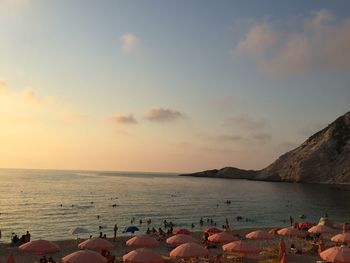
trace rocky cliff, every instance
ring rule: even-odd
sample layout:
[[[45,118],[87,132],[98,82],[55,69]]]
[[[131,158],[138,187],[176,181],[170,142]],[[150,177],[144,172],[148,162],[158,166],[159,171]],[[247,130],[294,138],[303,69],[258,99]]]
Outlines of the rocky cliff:
[[[322,130],[318,132],[309,138],[297,148],[282,155],[273,163],[264,169],[259,171],[245,170],[229,167],[218,170],[212,170],[191,174],[187,174],[188,176],[209,177],[241,179],[295,182],[321,183],[350,184],[350,111],[339,118]]]

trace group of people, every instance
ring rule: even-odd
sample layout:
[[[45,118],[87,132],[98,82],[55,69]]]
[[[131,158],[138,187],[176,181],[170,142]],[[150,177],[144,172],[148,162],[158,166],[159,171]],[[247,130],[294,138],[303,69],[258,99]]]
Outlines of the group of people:
[[[51,257],[50,257],[47,259],[45,255],[44,256],[40,258],[39,263],[56,263],[56,261]]]
[[[30,231],[26,231],[26,234],[22,235],[20,239],[17,234],[13,233],[12,232],[11,239],[11,244],[14,246],[18,246],[28,242],[30,242],[31,236],[32,235],[28,232]]]

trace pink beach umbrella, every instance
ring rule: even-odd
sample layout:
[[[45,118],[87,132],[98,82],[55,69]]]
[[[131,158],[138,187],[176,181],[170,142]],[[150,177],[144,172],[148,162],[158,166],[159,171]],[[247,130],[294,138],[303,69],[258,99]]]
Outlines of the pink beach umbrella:
[[[38,255],[53,253],[55,253],[59,251],[60,250],[58,246],[56,244],[46,240],[33,240],[31,241],[26,243],[20,246],[19,249],[20,250],[24,252],[26,252]]]
[[[157,253],[150,250],[143,248],[139,248],[141,249],[134,250],[128,253],[123,256],[123,262],[128,263],[163,263],[164,261],[163,257],[158,254]]]
[[[238,241],[239,239],[231,234],[232,233],[226,232],[220,232],[222,233],[217,233],[212,235],[208,237],[208,240],[215,243],[227,243],[235,241]]]
[[[203,232],[210,234],[214,234],[223,232],[224,231],[220,229],[215,227],[210,227],[203,230]]]
[[[250,239],[263,240],[272,240],[276,238],[273,235],[268,233],[268,232],[261,230],[257,230],[252,232],[251,232],[247,234],[246,235],[245,237]]]
[[[222,246],[224,252],[233,252],[247,254],[258,254],[261,250],[257,247],[245,241],[236,241],[232,242]]]
[[[97,237],[95,237],[86,240],[78,245],[78,248],[81,249],[86,249],[98,251],[105,250],[109,250],[113,248],[114,247],[113,243],[112,243],[105,239]]]
[[[318,234],[329,233],[333,232],[333,229],[325,225],[318,225],[314,226],[309,229],[308,230],[309,233]]]
[[[94,251],[88,250],[82,250],[75,252],[68,255],[62,258],[62,263],[107,263],[107,259],[100,254]]]
[[[301,238],[306,237],[307,234],[304,232],[295,228],[289,227],[285,228],[284,228],[277,231],[277,232],[279,235],[295,237],[299,237]]]
[[[324,260],[328,262],[339,263],[350,263],[350,248],[342,247],[332,247],[320,253],[320,257]]]
[[[172,257],[176,257],[184,259],[186,259],[198,257],[203,257],[208,255],[208,250],[200,245],[196,243],[186,243],[177,247],[170,252],[170,256]]]
[[[6,261],[6,263],[16,263],[14,256],[14,255],[12,252],[8,257]]]
[[[191,236],[189,235],[182,234],[178,234],[176,235],[175,235],[166,239],[166,243],[173,246],[177,246],[181,245],[185,243],[197,243],[198,241]]]
[[[146,247],[151,248],[155,247],[160,244],[159,243],[156,239],[147,235],[138,235],[126,241],[126,245],[129,246],[142,247]]]
[[[350,233],[341,233],[343,234],[338,234],[332,237],[331,240],[332,241],[338,243],[350,243]]]
[[[190,235],[193,233],[188,230],[184,228],[176,228],[173,230],[173,234],[181,234]]]

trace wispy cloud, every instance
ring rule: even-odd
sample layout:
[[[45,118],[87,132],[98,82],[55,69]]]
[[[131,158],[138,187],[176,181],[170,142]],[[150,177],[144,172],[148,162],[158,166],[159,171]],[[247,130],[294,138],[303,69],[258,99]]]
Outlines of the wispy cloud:
[[[108,122],[115,124],[121,124],[125,125],[132,124],[136,124],[138,123],[134,116],[133,115],[129,115],[117,114],[108,118],[107,117]]]
[[[350,19],[344,19],[342,20],[335,18],[328,10],[323,9],[313,12],[306,18],[302,21],[301,30],[291,31],[285,28],[273,29],[272,23],[265,23],[262,25],[253,25],[243,38],[240,40],[233,50],[233,55],[240,55],[249,56],[255,58],[258,69],[271,76],[280,76],[294,74],[301,74],[318,69],[328,69],[339,70],[350,69]]]
[[[254,129],[261,129],[266,127],[267,123],[265,120],[261,119],[255,119],[250,116],[246,114],[241,114],[239,115],[238,115],[228,118],[228,122],[231,124],[240,126],[241,127],[249,130]]]
[[[131,33],[126,33],[120,38],[122,45],[122,51],[126,53],[129,53],[137,49],[140,45],[140,39],[135,35]]]
[[[184,118],[184,114],[179,111],[170,109],[162,108],[150,108],[152,109],[148,109],[144,114],[144,117],[149,120],[151,121],[158,122],[168,122],[183,118]]]

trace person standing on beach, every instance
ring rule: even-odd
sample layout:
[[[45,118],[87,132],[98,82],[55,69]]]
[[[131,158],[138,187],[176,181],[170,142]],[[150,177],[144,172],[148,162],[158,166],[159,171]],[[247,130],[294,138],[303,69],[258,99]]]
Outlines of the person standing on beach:
[[[117,234],[118,229],[117,224],[115,224],[114,229],[114,239],[113,239],[115,243]]]
[[[290,216],[290,225],[293,226],[293,224],[294,220],[292,216]]]

